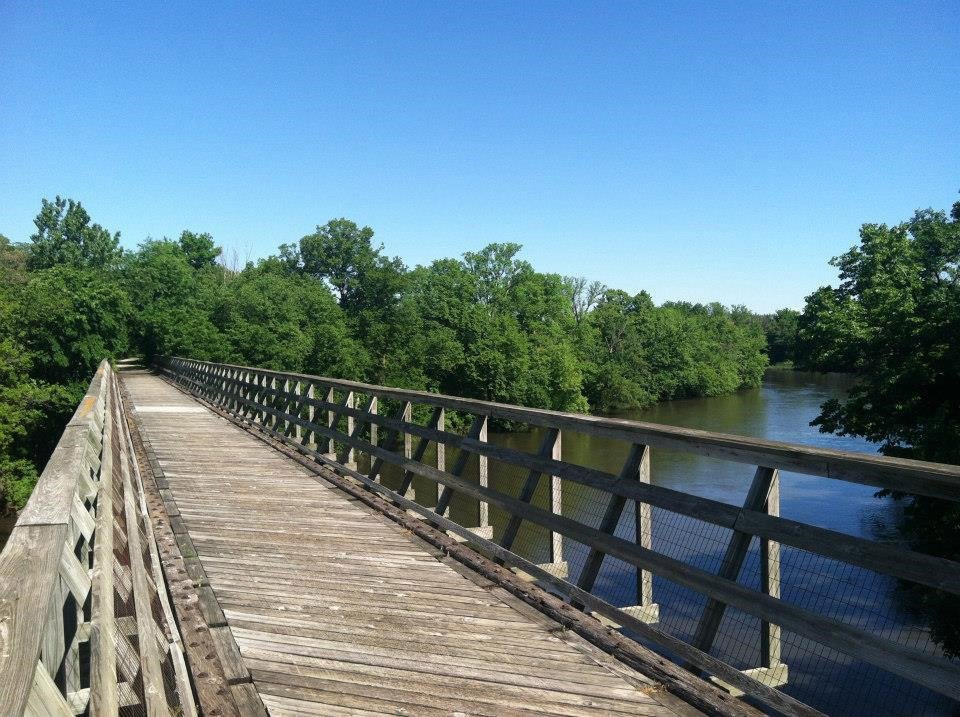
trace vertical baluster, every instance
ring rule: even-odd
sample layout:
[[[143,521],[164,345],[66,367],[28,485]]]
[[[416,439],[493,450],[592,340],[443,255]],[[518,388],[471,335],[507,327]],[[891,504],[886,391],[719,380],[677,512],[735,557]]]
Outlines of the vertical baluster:
[[[640,609],[641,618],[648,622],[657,622],[659,618],[658,606],[653,603],[653,577],[651,571],[637,568],[637,604]],[[634,505],[635,519],[635,537],[637,544],[646,549],[652,549],[652,508],[650,504],[635,501]],[[651,483],[651,473],[650,446],[645,446],[638,471],[638,480],[642,483]]]
[[[293,410],[291,412],[301,419],[303,418],[302,385],[300,380],[294,380],[292,391],[297,398],[293,400]],[[304,441],[303,431],[299,423],[294,425],[293,436],[297,443],[302,445]]]
[[[310,430],[305,437],[307,447],[315,451],[317,447],[317,436],[315,431]],[[307,410],[307,419],[310,424],[313,425],[315,418],[315,408],[312,403],[309,403]],[[307,386],[306,396],[311,400],[315,398],[315,385],[310,381]]]
[[[404,429],[403,433],[404,449],[404,457],[408,459],[412,457],[412,435]],[[406,402],[402,420],[407,423],[412,422],[412,403]],[[404,497],[412,500],[416,500],[416,493],[414,485],[411,480],[409,487],[404,493]]]
[[[327,457],[336,460],[335,443],[332,437],[327,440]],[[334,413],[331,409],[327,409],[327,428],[332,428],[334,424]],[[331,386],[326,393],[326,402],[332,404],[334,401],[334,390]]]
[[[345,465],[349,468],[356,470],[355,451],[352,445],[348,444],[346,448]],[[355,407],[355,396],[353,391],[348,391],[345,401],[345,405],[349,410]],[[354,430],[355,420],[353,416],[349,414],[347,416],[347,435],[353,436]]]
[[[563,558],[563,541],[561,533],[551,532],[550,549],[550,562],[554,568],[550,571],[562,577],[566,577],[568,571]],[[550,475],[550,490],[551,512],[556,515],[562,515],[562,486],[560,476]],[[551,458],[555,460],[562,460],[562,432],[558,430],[557,437],[553,445]]]
[[[436,442],[436,466],[439,471],[445,471],[445,444],[441,441]],[[441,431],[445,430],[445,410],[441,406],[437,423],[437,429]],[[437,500],[439,501],[440,495],[442,491],[442,484],[438,482],[437,487]]]
[[[780,598],[780,544],[771,540],[761,539],[761,580],[762,590],[771,597]],[[781,631],[780,626],[761,621],[761,667],[779,671],[785,670],[786,666],[781,661]],[[779,473],[775,471],[767,497],[766,510],[770,516],[780,516],[779,482]],[[786,681],[786,675],[777,675],[777,683],[781,684]]]
[[[492,537],[492,530],[489,525],[489,504],[481,500],[479,503],[478,528],[474,531],[483,537],[489,538]],[[481,487],[489,487],[489,464],[488,457],[483,454],[478,457],[478,480]],[[488,420],[485,416],[483,422],[480,432],[479,441],[483,442],[487,442],[488,436]]]

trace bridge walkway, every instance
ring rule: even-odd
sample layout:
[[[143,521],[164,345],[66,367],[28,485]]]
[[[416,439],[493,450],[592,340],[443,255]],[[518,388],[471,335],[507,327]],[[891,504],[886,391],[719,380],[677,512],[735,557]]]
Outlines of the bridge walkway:
[[[656,717],[689,712],[647,678],[623,665],[487,580],[481,578],[295,462],[152,374],[134,370],[123,377],[146,440],[151,445],[217,604],[207,612],[220,610],[238,649],[241,666],[270,714],[533,715],[642,715]]]

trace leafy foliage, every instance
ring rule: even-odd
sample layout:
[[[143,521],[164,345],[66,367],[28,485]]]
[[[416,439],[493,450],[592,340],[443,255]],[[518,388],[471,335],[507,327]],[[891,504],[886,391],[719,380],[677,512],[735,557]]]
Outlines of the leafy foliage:
[[[795,361],[797,357],[796,353],[797,337],[799,326],[800,312],[787,308],[779,310],[771,316],[766,316],[761,319],[766,335],[769,359],[772,364],[779,364]]]
[[[34,221],[37,231],[31,238],[28,256],[28,265],[31,270],[46,269],[61,265],[95,269],[106,269],[115,267],[123,255],[119,245],[119,233],[111,234],[98,224],[91,224],[89,215],[80,203],[58,197],[52,202],[42,199],[42,209]]]
[[[957,464],[960,460],[960,314],[960,201],[949,213],[930,210],[918,211],[911,220],[891,227],[877,223],[862,226],[859,244],[831,262],[840,270],[839,287],[823,287],[809,296],[799,323],[797,351],[801,365],[815,369],[854,371],[859,378],[845,400],[828,400],[814,424],[824,431],[861,436],[880,444],[883,454]],[[904,530],[917,550],[960,560],[960,509],[956,505],[924,497],[910,497],[905,514]],[[933,590],[917,589],[921,601],[929,612],[932,635],[951,655],[960,656],[960,609],[955,597]]]
[[[354,379],[552,409],[578,411],[642,405],[673,397],[719,394],[758,383],[766,362],[762,329],[749,312],[718,306],[654,305],[647,294],[630,296],[587,281],[540,273],[519,257],[519,244],[492,244],[457,259],[444,259],[410,270],[374,243],[374,231],[343,218],[332,220],[270,257],[235,271],[216,263],[222,252],[209,234],[183,231],[178,239],[146,240],[133,253],[120,251],[118,237],[92,222],[80,203],[59,198],[43,201],[30,244],[16,247],[0,237],[0,269],[5,275],[0,298],[0,498],[15,507],[23,504],[42,464],[98,362],[105,357],[175,355]]]

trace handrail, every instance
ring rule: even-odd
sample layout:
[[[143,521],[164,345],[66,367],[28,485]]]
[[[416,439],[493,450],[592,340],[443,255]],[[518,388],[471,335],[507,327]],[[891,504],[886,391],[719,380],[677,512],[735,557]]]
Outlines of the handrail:
[[[784,714],[809,715],[816,711],[774,688],[787,680],[787,666],[781,660],[781,627],[819,644],[867,662],[954,699],[960,699],[960,665],[780,598],[780,547],[781,543],[879,573],[960,594],[960,563],[779,517],[779,469],[960,501],[960,467],[838,451],[633,421],[578,415],[255,368],[172,358],[158,362],[164,373],[191,392],[246,423],[450,530],[447,509],[454,492],[475,498],[481,507],[481,525],[453,530],[480,549],[528,573],[593,610],[662,645],[724,683],[763,701]],[[650,481],[650,446],[658,446],[758,466],[746,503],[736,506],[653,485]],[[652,549],[650,506],[733,530],[720,573],[714,574]],[[659,606],[653,601],[651,575],[658,575],[708,597],[692,644],[684,644],[657,626]],[[744,673],[709,654],[727,605],[759,618],[761,630],[761,665]],[[632,449],[619,476],[563,460],[559,450],[561,430],[625,441]],[[618,608],[599,598],[593,591],[600,564],[608,554],[633,566],[637,573],[637,605]],[[538,454],[487,443],[486,424],[492,416],[550,429]],[[609,503],[598,528],[562,514],[561,486],[573,483],[606,493]],[[550,531],[550,562],[534,566],[511,545],[518,521],[528,521]],[[518,497],[489,486],[488,459],[530,471]],[[761,538],[760,590],[737,582],[753,535]],[[562,535],[588,547],[591,552],[577,581],[567,580]],[[511,516],[511,526],[497,542],[483,518],[485,505],[494,505]],[[436,507],[410,496],[413,475],[435,482],[438,490]],[[434,467],[424,461],[426,443],[461,448],[455,467],[448,469],[439,450]],[[444,429],[445,409],[475,417],[468,436]],[[616,535],[627,501],[633,501],[636,541]],[[552,496],[546,509],[530,501],[540,476],[549,478]],[[403,475],[400,488],[392,491],[381,483],[383,466],[394,465]],[[461,476],[467,455],[478,456],[479,482]],[[433,410],[426,426],[412,421],[412,405]],[[379,399],[398,404],[396,415],[380,415]],[[356,453],[370,456],[370,470],[365,474],[357,470]],[[416,452],[411,449],[413,437],[420,439]]]
[[[224,368],[240,371],[256,371],[258,375],[309,382],[340,390],[472,413],[482,413],[491,417],[517,421],[540,427],[561,429],[681,451],[726,460],[875,486],[909,493],[960,501],[960,466],[884,456],[835,450],[758,438],[631,420],[533,408],[407,389],[394,388],[338,379],[231,364],[215,364]]]
[[[143,488],[125,424],[116,378],[110,364],[103,360],[58,443],[0,555],[0,706],[4,715],[116,715],[120,707],[150,703],[150,715],[183,707],[167,703],[167,693],[181,694],[190,689],[187,684],[164,685],[164,678],[175,673],[176,649],[159,656],[156,633],[176,635],[176,625],[156,625],[150,601],[166,599],[165,585],[156,585],[146,573],[142,552],[125,547],[153,537],[147,518],[137,508]],[[89,643],[90,670],[82,669],[83,644]],[[132,580],[145,589],[133,596],[124,581]],[[149,628],[150,639],[131,642]]]

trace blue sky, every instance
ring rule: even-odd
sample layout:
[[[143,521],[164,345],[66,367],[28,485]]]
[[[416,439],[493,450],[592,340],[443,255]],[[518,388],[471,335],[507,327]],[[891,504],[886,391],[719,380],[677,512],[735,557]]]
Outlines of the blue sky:
[[[35,4],[0,0],[0,234],[26,241],[42,197],[68,196],[82,200],[95,219],[132,247],[147,237],[177,236],[183,228],[209,232],[243,259],[267,255],[333,217],[346,216],[373,227],[388,252],[413,265],[505,240],[524,244],[524,256],[540,270],[583,275],[629,291],[648,290],[657,302],[675,299],[743,303],[760,312],[801,304],[806,294],[836,277],[827,260],[855,243],[861,222],[904,220],[918,207],[948,208],[960,189],[960,3],[738,3],[383,2],[224,4]]]

